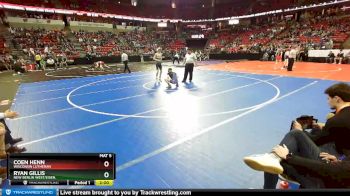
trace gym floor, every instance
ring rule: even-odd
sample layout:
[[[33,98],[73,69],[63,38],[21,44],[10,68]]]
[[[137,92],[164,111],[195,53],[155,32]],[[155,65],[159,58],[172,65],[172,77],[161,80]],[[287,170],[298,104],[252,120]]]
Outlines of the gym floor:
[[[229,189],[244,188],[262,188],[263,174],[252,170],[243,163],[243,157],[252,154],[269,152],[282,138],[289,129],[291,121],[297,117],[304,114],[313,115],[322,122],[330,111],[324,91],[327,87],[339,81],[350,82],[349,65],[340,65],[296,62],[293,72],[279,69],[283,66],[274,62],[244,61],[238,62],[208,61],[195,68],[193,83],[180,83],[179,88],[166,89],[166,83],[155,82],[155,65],[131,65],[132,74],[122,74],[108,73],[104,75],[82,77],[78,74],[74,78],[55,80],[59,78],[61,73],[52,71],[47,77],[49,81],[27,83],[33,75],[42,73],[31,73],[25,76],[14,76],[2,72],[0,76],[9,75],[10,80],[20,80],[15,98],[11,106],[12,110],[19,112],[20,117],[7,122],[15,137],[23,137],[24,141],[18,145],[27,148],[29,152],[116,152],[117,170],[115,188],[224,188]],[[166,63],[162,70],[164,79],[168,68],[172,67],[182,81],[184,67],[174,67],[170,63]],[[1,84],[6,86],[4,78]],[[70,70],[69,75],[75,74]]]

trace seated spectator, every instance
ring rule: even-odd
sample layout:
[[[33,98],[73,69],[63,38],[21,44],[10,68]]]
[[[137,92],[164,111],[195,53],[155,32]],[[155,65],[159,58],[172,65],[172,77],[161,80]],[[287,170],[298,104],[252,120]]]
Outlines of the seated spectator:
[[[334,64],[336,64],[337,60],[340,62],[337,64],[342,64],[342,61],[344,57],[343,51],[341,49],[340,51],[337,55],[337,56],[334,60]]]
[[[285,174],[299,182],[302,188],[350,188],[350,143],[348,139],[350,135],[350,85],[343,83],[338,83],[328,88],[325,92],[328,96],[328,103],[332,109],[336,109],[336,113],[332,118],[328,119],[325,125],[316,125],[322,130],[317,134],[312,135],[302,129],[302,125],[298,122],[294,121],[291,131],[286,134],[280,145],[274,148],[271,153],[261,155],[249,156],[244,158],[245,163],[253,169],[265,172],[265,179],[264,188],[275,188],[279,177],[273,174]],[[330,142],[334,142],[335,146],[333,147],[329,145],[323,149],[319,146]],[[329,163],[323,163],[324,159]]]
[[[44,58],[42,58],[39,63],[40,63],[40,67],[44,70],[46,69],[46,62]]]
[[[22,58],[18,60],[17,60],[14,66],[14,72],[17,73],[25,73],[26,67],[26,66],[25,62],[23,58]]]
[[[86,58],[89,62],[93,57],[91,52],[87,52],[86,54]]]
[[[265,52],[262,58],[263,61],[268,61],[269,57],[269,56],[268,52]]]
[[[62,52],[62,53],[57,55],[57,63],[60,68],[66,67],[64,68],[68,69],[67,59],[66,55]]]
[[[330,51],[328,55],[328,59],[327,57],[326,62],[327,64],[328,62],[331,63],[334,61],[335,57],[334,53],[331,51]]]
[[[281,164],[283,168],[288,168],[286,174],[287,176],[291,176],[292,179],[297,179],[305,188],[305,184],[314,184],[311,188],[350,188],[350,153],[348,152],[342,156],[338,158],[336,156],[323,152],[321,152],[319,156],[322,160],[315,160],[303,157],[289,153],[288,147],[284,146],[278,146],[272,150],[276,155],[282,159]],[[307,178],[297,178],[300,176],[304,176]]]
[[[26,148],[20,148],[14,145],[17,143],[23,141],[23,139],[21,138],[14,138],[12,137],[11,132],[7,126],[4,120],[6,118],[11,118],[9,119],[16,118],[18,115],[19,114],[13,111],[7,110],[3,113],[0,113],[0,123],[1,123],[5,126],[5,130],[6,130],[5,136],[6,152],[9,153],[20,153],[26,151]]]
[[[53,67],[56,69],[57,69],[57,65],[53,57],[50,55],[46,61],[47,68],[48,67],[50,66]]]
[[[350,64],[350,50],[345,56],[346,61],[347,59],[347,64]]]
[[[6,134],[5,125],[2,123],[0,123],[0,159],[6,158],[5,143],[5,132]],[[2,172],[0,170],[0,176]]]
[[[0,123],[0,160],[2,159],[6,159],[7,157],[5,149],[5,134],[6,132],[5,127],[3,123]],[[0,178],[5,178],[4,174],[5,176],[7,173],[7,168],[3,167],[0,167]]]

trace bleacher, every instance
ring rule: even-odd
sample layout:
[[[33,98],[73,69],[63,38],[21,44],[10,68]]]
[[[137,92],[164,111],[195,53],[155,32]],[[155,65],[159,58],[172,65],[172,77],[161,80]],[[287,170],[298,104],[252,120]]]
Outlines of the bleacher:
[[[180,39],[176,40],[175,40],[169,44],[170,51],[171,50],[175,50],[177,51],[184,48],[185,46],[186,48],[186,44],[184,40],[178,40]]]

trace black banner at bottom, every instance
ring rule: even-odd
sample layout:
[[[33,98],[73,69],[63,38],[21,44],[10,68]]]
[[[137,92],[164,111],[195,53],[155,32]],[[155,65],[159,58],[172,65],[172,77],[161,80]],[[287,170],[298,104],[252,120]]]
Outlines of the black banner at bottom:
[[[143,189],[138,190],[132,189],[134,190],[130,190],[104,189],[59,189],[58,191],[58,195],[61,196],[68,196],[66,195],[75,196],[77,195],[82,196],[80,195],[103,196],[150,196],[154,195],[167,196],[188,196],[192,194],[192,191],[186,190],[141,190]]]
[[[332,192],[336,193],[345,192],[349,193],[350,189],[305,189],[291,190],[279,189],[273,190],[251,189],[210,189],[180,190],[172,189],[174,190],[157,189],[127,189],[123,190],[117,189],[32,189],[6,188],[2,190],[2,195],[13,196],[39,196],[43,195],[48,196],[80,196],[84,195],[95,196],[186,196],[200,194],[210,193],[214,193],[227,194],[232,195],[233,192],[275,192]]]
[[[68,196],[66,195],[75,196],[80,195],[103,196],[187,196],[199,194],[212,193],[217,193],[231,195],[236,192],[266,192],[270,193],[277,192],[275,193],[288,192],[332,192],[337,193],[346,192],[350,192],[350,189],[300,189],[296,190],[288,189],[232,189],[194,189],[190,190],[178,189],[168,189],[170,190],[162,189],[127,189],[123,190],[117,189],[59,189],[57,196]]]

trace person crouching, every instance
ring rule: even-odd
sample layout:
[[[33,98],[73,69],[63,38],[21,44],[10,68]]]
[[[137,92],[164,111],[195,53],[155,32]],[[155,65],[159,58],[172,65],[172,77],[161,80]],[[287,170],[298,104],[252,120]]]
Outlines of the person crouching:
[[[166,88],[170,89],[171,88],[171,84],[176,84],[176,89],[179,85],[178,86],[178,81],[177,74],[171,70],[173,69],[171,68],[169,68],[168,71],[167,77],[164,81],[168,84],[168,87]]]

